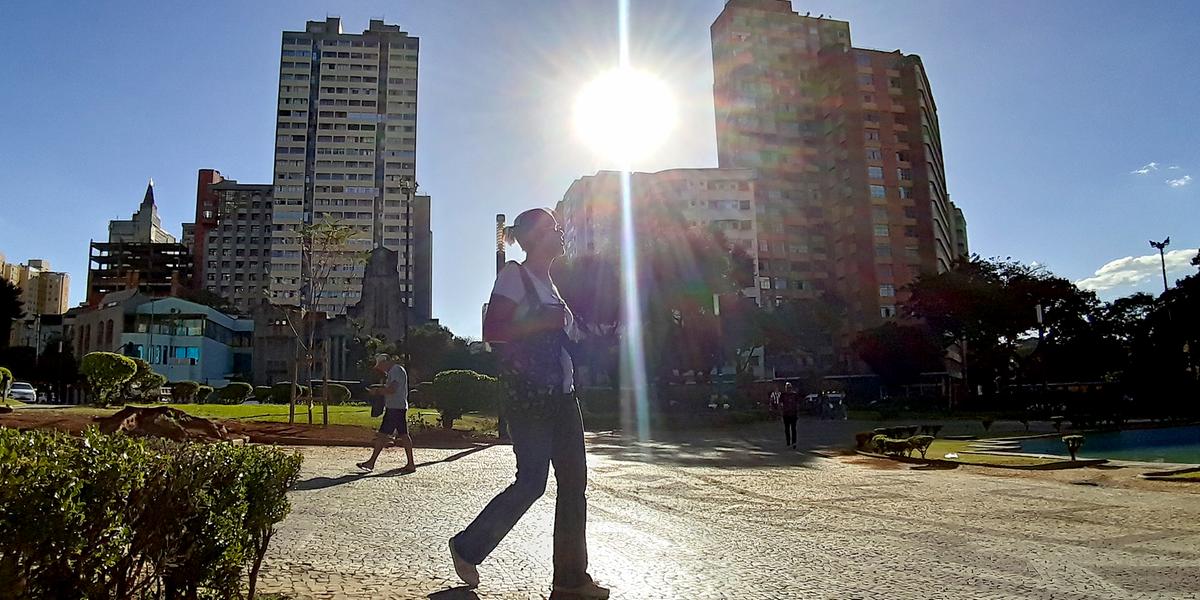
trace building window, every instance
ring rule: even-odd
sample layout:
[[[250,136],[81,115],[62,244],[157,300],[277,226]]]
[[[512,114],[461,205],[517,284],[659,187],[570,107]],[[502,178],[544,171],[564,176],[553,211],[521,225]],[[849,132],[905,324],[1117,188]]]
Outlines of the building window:
[[[856,54],[856,61],[858,66],[868,67],[871,66],[871,59],[869,55],[865,54]]]
[[[770,247],[769,242],[760,239],[759,244],[759,251],[765,253],[770,253]]]
[[[893,269],[892,265],[885,264],[876,265],[877,276],[881,280],[893,280]]]
[[[896,152],[896,160],[899,162],[909,162],[909,156],[907,152]]]
[[[883,168],[878,166],[869,166],[868,169],[868,177],[872,179],[883,179]]]
[[[873,81],[872,76],[868,74],[859,74],[858,79],[859,85],[864,86],[873,86]]]
[[[901,186],[899,189],[899,194],[900,198],[905,199],[913,198],[912,193],[912,189],[907,187]]]
[[[879,287],[879,295],[882,297],[895,297],[895,288],[893,284],[881,284]]]
[[[905,237],[918,237],[917,229],[915,226],[905,226]]]
[[[882,161],[882,154],[879,148],[868,148],[866,151],[866,156],[867,160]]]
[[[774,278],[774,289],[780,290],[783,289],[787,289],[787,280],[783,278]]]
[[[910,206],[906,206],[904,209],[904,213],[906,218],[910,218],[914,219],[918,217],[917,216],[915,207]],[[906,189],[905,187],[900,189]]]
[[[877,257],[891,257],[891,249],[890,245],[884,244],[880,244],[875,246],[875,253]]]
[[[870,193],[872,198],[886,198],[886,190],[884,186],[880,185],[870,185]]]
[[[886,208],[881,206],[874,206],[872,209],[872,218],[874,222],[881,223],[885,223],[888,221],[888,217]]]
[[[880,135],[879,130],[875,129],[866,129],[864,133],[865,140],[870,141],[880,141]]]
[[[912,181],[912,170],[907,168],[898,168],[897,171],[898,178],[903,181]]]
[[[896,309],[895,305],[881,305],[880,308],[880,314],[883,319],[892,318],[896,316]]]
[[[876,123],[880,122],[880,115],[877,113],[866,113],[864,117],[866,122],[872,123]]]
[[[880,225],[874,225],[874,235],[877,237],[889,237],[889,227],[885,224]]]

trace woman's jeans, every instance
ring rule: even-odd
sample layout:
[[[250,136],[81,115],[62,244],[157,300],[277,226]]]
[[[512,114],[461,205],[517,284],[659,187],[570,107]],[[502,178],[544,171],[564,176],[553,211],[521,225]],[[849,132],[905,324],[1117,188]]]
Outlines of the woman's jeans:
[[[542,419],[511,417],[508,424],[513,448],[516,455],[517,471],[515,481],[493,499],[469,526],[452,540],[456,551],[463,559],[473,564],[479,564],[490,554],[535,501],[544,494],[550,464],[554,466],[557,489],[553,546],[554,584],[571,587],[581,585],[591,580],[587,574],[586,523],[586,462],[581,415],[577,400],[564,398],[564,402],[553,416]]]

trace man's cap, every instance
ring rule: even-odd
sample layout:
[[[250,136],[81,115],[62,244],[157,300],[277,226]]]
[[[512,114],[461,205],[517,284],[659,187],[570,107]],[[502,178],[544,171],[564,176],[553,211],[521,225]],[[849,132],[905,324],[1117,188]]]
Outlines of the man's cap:
[[[377,366],[391,359],[390,355],[384,353],[380,353],[375,356],[374,364]]]

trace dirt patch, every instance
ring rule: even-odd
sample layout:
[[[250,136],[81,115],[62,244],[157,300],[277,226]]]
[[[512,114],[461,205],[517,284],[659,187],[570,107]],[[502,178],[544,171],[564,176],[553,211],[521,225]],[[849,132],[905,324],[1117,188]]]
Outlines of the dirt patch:
[[[218,422],[190,415],[180,410],[164,406],[147,407],[127,406],[111,416],[95,418],[95,422],[102,433],[123,432],[132,436],[165,438],[175,441],[200,441],[209,442],[242,440],[246,438],[230,434],[227,429]]]
[[[332,425],[326,426],[243,420],[208,420],[224,429],[233,438],[242,437],[252,443],[293,445],[370,447],[375,437],[375,429],[348,425]],[[101,417],[86,410],[27,409],[0,415],[0,426],[23,430],[36,429],[52,429],[78,434],[89,426],[98,425]],[[431,428],[412,432],[414,446],[422,448],[457,449],[472,447],[480,443],[497,443],[495,436],[466,431]]]
[[[859,465],[881,470],[897,470],[907,468],[907,465],[892,460],[861,456],[842,458],[841,461],[845,463]]]

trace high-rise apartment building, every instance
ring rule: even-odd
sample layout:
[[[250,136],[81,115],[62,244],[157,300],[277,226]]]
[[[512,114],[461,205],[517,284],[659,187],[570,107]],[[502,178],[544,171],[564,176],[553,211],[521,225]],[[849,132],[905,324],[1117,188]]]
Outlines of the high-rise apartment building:
[[[43,316],[64,314],[68,309],[69,301],[69,273],[51,271],[49,262],[43,259],[31,259],[22,264],[6,262],[4,256],[0,253],[0,276],[20,288],[24,314],[21,319],[13,323],[9,341],[10,345],[33,346],[37,343],[39,318]]]
[[[712,228],[721,231],[729,243],[743,248],[751,257],[755,256],[759,233],[757,224],[755,173],[750,169],[694,168],[690,169],[675,169],[652,173],[638,172],[631,174],[630,185],[633,205],[641,211],[660,210],[686,227]],[[573,182],[555,209],[562,221],[567,256],[571,258],[593,254],[616,256],[620,255],[621,209],[621,174],[614,171],[601,171],[593,175],[582,177]],[[772,281],[756,278],[759,284],[742,292],[747,296],[759,298],[759,287],[770,289]]]
[[[304,225],[333,221],[357,228],[357,235],[335,256],[337,264],[312,307],[330,314],[341,314],[361,297],[364,252],[380,247],[398,251],[397,275],[407,302],[414,307],[431,305],[429,217],[428,196],[416,194],[417,95],[419,39],[392,25],[373,19],[361,34],[342,33],[340,18],[330,17],[323,21],[309,21],[304,31],[284,31],[282,38],[275,157],[269,293],[274,303],[299,305],[303,294],[312,293],[306,278],[300,232]]]
[[[269,184],[244,184],[223,177],[220,172],[212,169],[201,169],[198,174],[195,223],[192,229],[192,253],[195,266],[194,287],[207,290],[224,298],[244,313],[267,300],[273,209],[272,195],[273,186]]]
[[[776,277],[782,269],[810,274],[799,279],[812,285],[772,291],[782,297],[829,293],[846,306],[848,321],[842,340],[895,315],[902,288],[921,272],[946,270],[954,259],[967,253],[965,218],[948,198],[936,108],[922,61],[917,55],[853,48],[848,22],[798,15],[787,0],[729,0],[711,28],[714,72],[714,94],[719,161],[721,168],[754,168],[759,174],[759,259],[763,277]]]

